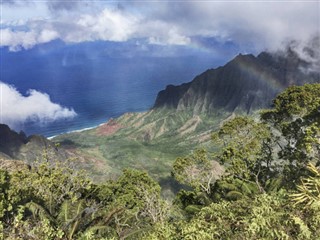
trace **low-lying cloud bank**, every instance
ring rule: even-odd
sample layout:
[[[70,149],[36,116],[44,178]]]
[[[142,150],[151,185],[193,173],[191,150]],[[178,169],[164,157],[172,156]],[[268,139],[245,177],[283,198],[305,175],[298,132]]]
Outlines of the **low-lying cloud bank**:
[[[49,95],[32,89],[28,91],[26,96],[23,96],[14,86],[6,84],[7,83],[0,82],[0,122],[8,125],[13,128],[28,121],[38,122],[42,124],[58,120],[72,118],[76,116],[76,112],[72,109],[67,108],[60,105],[51,101]]]

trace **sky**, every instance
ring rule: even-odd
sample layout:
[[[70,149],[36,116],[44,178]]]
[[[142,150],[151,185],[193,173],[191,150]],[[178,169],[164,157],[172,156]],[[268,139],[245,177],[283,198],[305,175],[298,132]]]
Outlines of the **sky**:
[[[119,49],[113,49],[116,54],[123,53],[133,58],[142,52],[158,57],[181,54],[181,49],[185,52],[204,51],[210,54],[220,55],[225,53],[221,49],[231,45],[237,47],[241,53],[258,53],[265,50],[275,51],[290,44],[303,56],[303,46],[310,43],[310,39],[316,39],[317,53],[319,58],[320,1],[268,0],[270,1],[250,0],[241,1],[233,0],[222,1],[208,0],[175,0],[171,1],[151,0],[122,0],[118,1],[96,0],[73,0],[69,1],[61,0],[34,1],[30,0],[1,0],[0,7],[1,15],[0,24],[0,49],[7,49],[12,52],[29,51],[37,46],[57,40],[70,44],[104,41],[122,43]],[[38,119],[38,121],[72,118],[76,116],[74,110],[57,104],[51,101],[49,95],[31,89],[25,94],[20,93],[14,86],[7,84],[0,78],[0,98],[1,103],[0,114],[0,122],[22,122],[28,119]],[[134,42],[135,47],[131,47]]]
[[[305,42],[311,35],[317,34],[320,28],[320,1],[280,1],[253,1],[249,0],[243,1],[209,1],[205,0],[199,1],[158,1],[154,0],[148,1],[143,0],[101,1],[97,0],[57,1],[1,0],[1,46],[7,46],[13,51],[31,48],[38,44],[45,43],[57,39],[70,43],[75,43],[98,40],[123,42],[133,39],[146,39],[148,44],[196,46],[201,44],[197,39],[210,37],[222,42],[231,41],[236,43],[244,48],[250,46],[258,50],[275,49],[293,39]]]

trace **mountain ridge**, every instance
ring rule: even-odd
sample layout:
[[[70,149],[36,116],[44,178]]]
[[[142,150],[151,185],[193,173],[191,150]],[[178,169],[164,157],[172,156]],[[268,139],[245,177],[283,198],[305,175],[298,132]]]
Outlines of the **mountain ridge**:
[[[251,54],[244,55],[240,54],[223,66],[213,69],[209,69],[196,77],[190,82],[182,84],[177,86],[169,85],[163,90],[158,93],[153,109],[164,108],[162,107],[178,110],[193,109],[195,114],[210,112],[222,109],[232,112],[237,111],[244,112],[248,114],[258,109],[269,107],[273,98],[280,92],[287,87],[291,85],[301,85],[305,83],[311,83],[320,81],[319,73],[312,73],[302,70],[307,68],[311,65],[304,60],[300,59],[297,53],[288,48],[286,53],[282,55],[278,54],[272,54],[265,52],[260,53],[257,57]]]

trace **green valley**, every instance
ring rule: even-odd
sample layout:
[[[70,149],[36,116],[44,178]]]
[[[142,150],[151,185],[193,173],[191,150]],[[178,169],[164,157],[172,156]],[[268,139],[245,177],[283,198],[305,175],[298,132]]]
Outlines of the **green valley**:
[[[52,141],[59,143],[62,148],[81,156],[87,156],[88,160],[93,159],[100,164],[93,163],[93,168],[88,170],[94,173],[96,178],[108,178],[112,175],[117,175],[125,168],[133,168],[147,171],[153,177],[159,181],[167,181],[170,175],[172,164],[177,157],[189,154],[197,147],[202,146],[212,147],[210,143],[211,135],[212,131],[218,128],[221,121],[231,115],[231,113],[226,113],[214,116],[203,115],[193,115],[192,112],[182,111],[175,111],[163,109],[159,109],[141,113],[128,113],[117,119],[113,119],[95,129],[58,136]]]

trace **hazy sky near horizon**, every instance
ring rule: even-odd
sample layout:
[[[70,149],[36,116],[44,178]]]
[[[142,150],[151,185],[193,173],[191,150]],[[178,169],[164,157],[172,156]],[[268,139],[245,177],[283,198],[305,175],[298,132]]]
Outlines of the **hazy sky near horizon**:
[[[212,39],[219,42],[231,42],[246,50],[249,47],[258,51],[269,49],[273,50],[282,46],[293,39],[300,41],[305,41],[315,35],[319,34],[320,24],[320,1],[291,1],[287,0],[279,1],[253,1],[249,0],[243,1],[209,1],[205,0],[199,1],[146,1],[142,0],[120,1],[86,0],[71,1],[51,0],[44,1],[20,0],[1,0],[1,46],[7,46],[12,51],[31,48],[38,44],[44,43],[59,39],[67,43],[76,43],[90,41],[107,41],[124,42],[134,39],[144,39],[146,44],[169,46],[187,46],[205,48],[199,39],[204,38]]]

